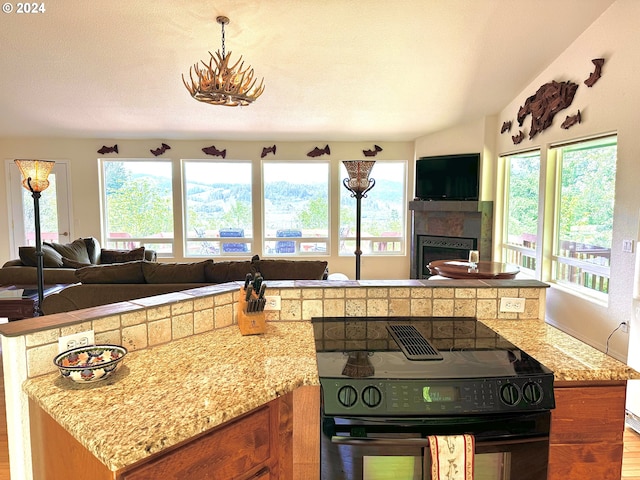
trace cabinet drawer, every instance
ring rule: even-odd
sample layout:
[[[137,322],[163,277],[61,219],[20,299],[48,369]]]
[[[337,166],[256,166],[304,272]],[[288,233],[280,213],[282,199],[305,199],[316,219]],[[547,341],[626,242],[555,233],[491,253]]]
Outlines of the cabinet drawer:
[[[583,480],[587,479],[610,480],[620,480],[621,476],[623,448],[622,443],[616,444],[598,443],[600,444],[566,444],[554,445],[550,448],[549,457],[549,480]]]
[[[270,410],[268,406],[256,411],[243,418],[203,436],[137,469],[123,475],[123,480],[185,480],[198,480],[228,478],[236,478],[270,459]]]
[[[624,430],[626,386],[596,386],[586,387],[555,388],[556,409],[552,410],[552,416],[550,438],[550,444],[579,443],[597,443],[610,442],[615,444],[622,443]]]

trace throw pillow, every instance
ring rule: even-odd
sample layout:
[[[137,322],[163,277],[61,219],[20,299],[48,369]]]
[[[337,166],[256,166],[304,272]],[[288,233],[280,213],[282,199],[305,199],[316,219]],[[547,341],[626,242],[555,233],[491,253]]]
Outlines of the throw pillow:
[[[243,281],[248,273],[255,273],[254,263],[250,261],[226,261],[222,262],[212,262],[205,267],[206,281],[210,283],[224,283],[234,281]]]
[[[87,237],[82,240],[84,240],[89,258],[91,264],[99,264],[99,257],[101,249],[100,245],[97,239],[93,237]]]
[[[64,257],[62,257],[62,266],[66,268],[72,268],[76,269],[92,265],[91,263],[86,263],[78,262],[68,258]]]
[[[52,248],[45,244],[42,245],[43,259],[43,264],[45,268],[58,268],[63,266],[62,256]],[[35,253],[35,247],[31,246],[19,247],[19,257],[22,263],[27,266],[37,267],[37,261]]]
[[[326,278],[328,261],[300,260],[267,260],[263,259],[256,263],[256,268],[261,274],[265,280],[321,280]]]
[[[133,261],[135,262],[120,263],[109,265],[93,265],[80,268],[75,271],[75,275],[83,284],[144,284],[145,280],[142,268],[143,261]]]
[[[208,264],[212,264],[213,260],[209,259],[201,262],[191,263],[166,263],[144,262],[142,267],[146,283],[154,284],[181,283],[206,283],[205,268]]]
[[[101,249],[100,260],[101,264],[123,263],[127,262],[143,260],[145,259],[145,247],[140,247],[130,250],[123,250]]]
[[[45,242],[44,244],[49,246],[61,255],[61,257],[65,257],[78,262],[89,264],[91,263],[85,242],[81,237],[68,244],[61,244],[50,242]]]

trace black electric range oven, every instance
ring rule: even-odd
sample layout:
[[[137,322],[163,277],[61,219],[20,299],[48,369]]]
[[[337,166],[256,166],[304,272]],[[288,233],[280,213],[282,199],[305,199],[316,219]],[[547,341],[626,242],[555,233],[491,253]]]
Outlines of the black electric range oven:
[[[475,480],[541,480],[547,478],[550,419],[550,410],[554,408],[553,372],[473,317],[327,317],[312,319],[322,393],[321,478],[325,480],[348,480],[374,479],[413,480],[430,478],[429,435],[473,434],[475,441]]]

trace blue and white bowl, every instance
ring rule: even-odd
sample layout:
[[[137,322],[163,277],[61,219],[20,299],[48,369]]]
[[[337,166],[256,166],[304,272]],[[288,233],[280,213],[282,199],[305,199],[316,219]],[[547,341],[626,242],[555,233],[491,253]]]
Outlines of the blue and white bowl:
[[[104,344],[102,345],[92,345],[74,348],[59,354],[54,358],[54,363],[59,369],[63,377],[69,378],[74,381],[80,383],[90,383],[105,379],[112,375],[118,368],[127,353],[127,349],[123,346]]]

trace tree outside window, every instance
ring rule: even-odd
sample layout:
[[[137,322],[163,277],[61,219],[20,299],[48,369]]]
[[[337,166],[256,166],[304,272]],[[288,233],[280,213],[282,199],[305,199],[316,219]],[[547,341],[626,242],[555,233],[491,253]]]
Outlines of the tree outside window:
[[[184,163],[184,190],[186,213],[186,256],[241,255],[251,253],[251,240],[253,235],[252,218],[251,163],[246,161],[213,161],[187,160]]]
[[[171,162],[124,160],[115,161],[103,160],[105,224],[106,245],[110,248],[132,248],[142,245],[155,250],[160,254],[170,254],[173,250],[173,236],[172,169]]]
[[[407,163],[403,161],[376,161],[369,177],[375,179],[375,185],[361,201],[361,251],[366,255],[402,254],[404,250],[405,225],[404,216],[406,209],[406,169]],[[356,219],[356,201],[345,187],[340,186],[340,243],[339,254],[344,255],[352,255],[355,249]],[[341,163],[340,179],[348,177],[346,169]]]
[[[263,209],[264,227],[264,241],[263,250],[265,255],[275,255],[324,254],[328,252],[329,216],[329,162],[325,161],[284,162],[274,161],[264,161],[263,166],[264,205]]]

